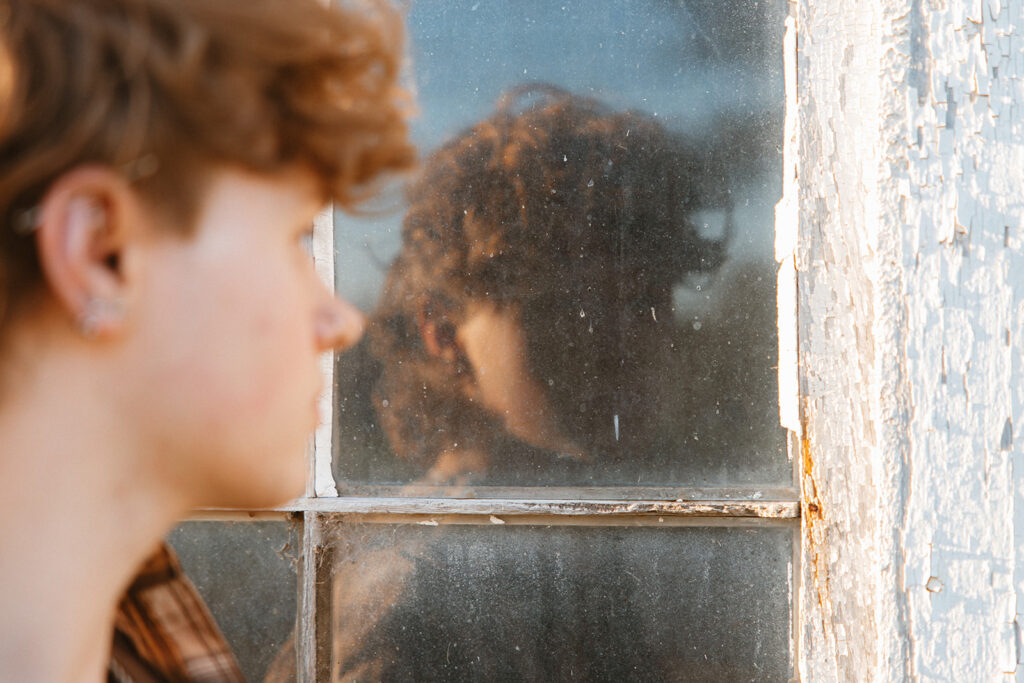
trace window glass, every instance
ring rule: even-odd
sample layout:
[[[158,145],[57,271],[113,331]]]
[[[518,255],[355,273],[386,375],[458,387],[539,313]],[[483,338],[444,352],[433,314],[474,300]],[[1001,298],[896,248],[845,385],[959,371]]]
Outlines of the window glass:
[[[387,194],[366,218],[336,217],[337,289],[373,314],[363,344],[338,358],[334,471],[342,493],[416,493],[488,495],[496,487],[788,486],[793,481],[777,410],[773,205],[781,194],[782,43],[785,1],[648,0],[415,0],[409,4],[410,74],[422,109],[413,133],[425,152],[419,177]]]
[[[290,639],[295,623],[298,592],[296,570],[301,552],[299,526],[288,522],[256,521],[252,522],[187,522],[179,525],[170,535],[168,540],[178,554],[182,567],[207,604],[236,656],[247,681],[261,681],[280,655],[276,668],[294,669],[294,656]]]
[[[791,529],[783,526],[754,528],[660,527],[514,526],[341,524],[336,527],[328,550],[335,563],[320,579],[320,609],[330,611],[330,628],[322,632],[326,671],[320,673],[322,680],[581,681],[787,681],[792,676],[790,590],[792,575]]]

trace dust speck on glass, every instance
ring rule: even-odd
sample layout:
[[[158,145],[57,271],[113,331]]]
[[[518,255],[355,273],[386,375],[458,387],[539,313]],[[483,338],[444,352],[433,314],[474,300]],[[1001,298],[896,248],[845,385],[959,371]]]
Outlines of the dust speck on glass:
[[[784,99],[781,44],[786,6],[783,1],[653,0],[498,0],[459,2],[417,0],[408,5],[411,77],[421,110],[413,129],[424,156],[417,179],[387,194],[371,217],[336,216],[336,284],[339,292],[371,313],[369,332],[359,347],[338,357],[333,470],[342,495],[405,495],[452,485],[451,494],[487,496],[493,487],[618,487],[709,486],[790,486],[793,474],[778,421],[773,207],[781,192],[781,148]]]

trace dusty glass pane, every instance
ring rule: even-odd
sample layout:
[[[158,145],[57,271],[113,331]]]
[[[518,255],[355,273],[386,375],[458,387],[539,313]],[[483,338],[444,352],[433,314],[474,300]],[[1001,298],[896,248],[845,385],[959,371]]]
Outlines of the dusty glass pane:
[[[180,525],[170,534],[169,541],[177,553],[184,569],[206,602],[238,659],[246,679],[250,681],[262,681],[280,652],[282,668],[295,667],[290,638],[295,624],[297,593],[296,567],[301,556],[301,536],[297,526],[286,522],[255,521],[251,522],[187,522]]]
[[[597,527],[341,525],[328,552],[336,560],[332,569],[323,568],[321,608],[331,612],[330,631],[321,634],[322,651],[332,653],[320,680],[421,681],[789,681],[791,674],[790,627],[791,528]]]
[[[422,109],[413,132],[425,151],[422,170],[407,190],[390,193],[370,218],[337,217],[337,289],[373,315],[363,344],[338,358],[334,473],[345,493],[405,492],[404,485],[474,485],[479,496],[490,486],[642,486],[789,485],[792,475],[777,414],[773,206],[781,194],[782,42],[785,1],[650,0],[486,1],[413,0],[410,4],[411,73]]]

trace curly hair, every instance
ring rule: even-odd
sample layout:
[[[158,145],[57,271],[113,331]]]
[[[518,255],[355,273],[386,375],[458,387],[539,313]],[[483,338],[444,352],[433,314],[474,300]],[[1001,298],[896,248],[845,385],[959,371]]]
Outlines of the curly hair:
[[[400,19],[382,4],[369,0],[357,8],[331,10],[312,0],[0,0],[0,323],[21,294],[39,284],[40,273],[33,240],[19,233],[48,188],[60,175],[79,165],[98,164],[117,169],[133,179],[141,196],[172,217],[175,229],[189,231],[202,197],[204,174],[219,163],[270,175],[302,165],[319,180],[325,198],[350,207],[368,191],[370,182],[382,172],[409,167],[415,155],[406,137],[410,100],[398,83],[402,33]]]
[[[381,301],[370,324],[371,351],[382,364],[373,399],[394,451],[404,457],[427,461],[444,451],[462,447],[490,454],[502,434],[498,420],[465,397],[473,373],[464,361],[433,357],[425,348],[418,329],[423,317],[431,319],[450,337],[465,318],[469,302],[487,302],[515,313],[527,339],[528,367],[548,395],[566,434],[591,453],[617,447],[609,442],[614,414],[625,420],[641,416],[646,405],[643,378],[671,320],[672,287],[691,274],[716,270],[725,258],[726,242],[701,238],[690,219],[694,211],[727,202],[721,176],[695,147],[643,113],[613,111],[599,102],[544,85],[525,85],[502,96],[493,115],[452,139],[427,159],[422,176],[411,189],[401,251],[390,269]]]

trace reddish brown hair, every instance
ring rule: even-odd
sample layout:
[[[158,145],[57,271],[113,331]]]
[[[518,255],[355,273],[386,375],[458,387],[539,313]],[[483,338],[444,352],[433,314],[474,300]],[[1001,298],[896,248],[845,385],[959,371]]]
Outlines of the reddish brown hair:
[[[354,8],[331,10],[311,0],[0,0],[0,324],[17,296],[38,283],[40,275],[32,239],[21,233],[32,220],[32,210],[58,176],[79,165],[99,164],[146,177],[136,183],[142,196],[170,215],[182,231],[190,228],[202,195],[204,172],[217,163],[234,165],[271,175],[298,166],[310,169],[322,184],[325,198],[349,207],[367,192],[367,185],[380,173],[409,166],[414,156],[407,139],[408,98],[398,83],[401,43],[401,19],[373,0]]]
[[[726,241],[701,238],[690,218],[696,210],[729,203],[721,170],[690,141],[668,131],[652,117],[639,112],[613,110],[599,102],[543,84],[525,84],[502,97],[494,114],[447,142],[424,162],[423,175],[410,191],[410,207],[403,221],[402,249],[391,268],[369,331],[372,352],[381,362],[381,375],[375,390],[375,402],[392,446],[399,455],[426,463],[455,444],[464,449],[492,452],[499,421],[466,398],[465,387],[473,381],[470,367],[429,354],[418,331],[418,319],[425,316],[448,328],[444,335],[454,336],[472,301],[486,301],[515,311],[527,337],[529,367],[558,411],[565,433],[590,450],[597,435],[610,435],[611,414],[648,413],[653,391],[644,384],[650,356],[671,320],[672,287],[693,273],[713,273],[725,259]]]

